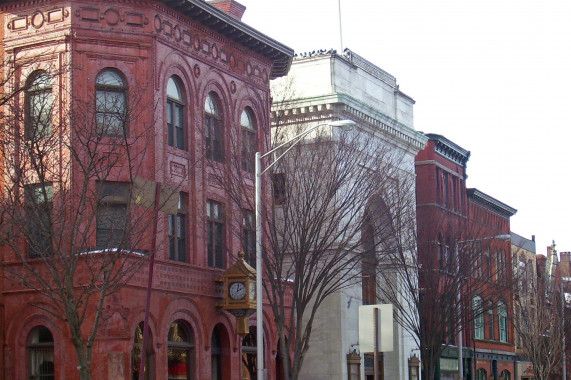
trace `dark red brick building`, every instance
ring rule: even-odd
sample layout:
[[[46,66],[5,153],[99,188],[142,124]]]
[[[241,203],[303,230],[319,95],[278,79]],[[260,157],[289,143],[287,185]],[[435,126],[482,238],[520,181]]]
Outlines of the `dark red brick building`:
[[[463,376],[468,379],[501,379],[514,377],[514,334],[509,315],[513,309],[511,280],[511,256],[508,236],[510,232],[510,218],[516,210],[480,191],[466,187],[466,170],[470,152],[442,136],[434,134],[426,134],[429,139],[425,149],[416,156],[418,252],[423,269],[419,280],[421,289],[430,289],[435,292],[448,291],[449,303],[461,305],[462,320]],[[458,334],[452,327],[447,333],[445,326],[441,334],[448,343],[448,348],[444,350],[436,365],[436,379],[457,379],[458,369]],[[445,283],[459,273],[462,278],[460,296],[454,295],[454,289],[446,289]],[[433,310],[434,314],[428,313],[428,320],[446,322],[445,318],[439,320],[437,314],[445,314],[446,310]],[[440,283],[430,283],[431,278],[440,277]],[[453,313],[449,311],[449,320],[457,321]]]
[[[126,127],[118,121],[116,112],[96,102],[96,120],[108,118],[112,120],[106,134],[127,139],[143,125],[153,125],[153,138],[145,141],[140,174],[147,179],[163,183],[177,183],[182,196],[175,216],[159,213],[156,257],[149,323],[151,345],[147,357],[151,379],[243,379],[245,369],[242,363],[243,341],[236,331],[235,317],[217,306],[223,293],[217,280],[234,261],[236,252],[252,248],[244,237],[251,232],[244,216],[249,210],[243,210],[214,182],[211,167],[229,165],[231,160],[240,159],[246,185],[253,186],[251,162],[255,151],[264,151],[269,136],[270,98],[269,80],[287,74],[293,54],[292,50],[239,21],[245,8],[235,1],[170,0],[158,1],[65,1],[41,0],[37,1],[0,1],[0,18],[2,25],[1,53],[7,61],[17,61],[22,55],[43,57],[20,68],[13,79],[16,85],[49,74],[54,67],[66,72],[51,85],[40,89],[55,101],[51,117],[61,117],[59,110],[73,108],[75,102],[96,98],[121,100],[119,105],[148,104]],[[75,355],[67,325],[34,305],[47,302],[38,293],[16,283],[2,282],[0,299],[1,377],[5,379],[45,378],[58,379],[79,379]],[[148,272],[145,268],[123,288],[108,299],[102,313],[92,361],[93,379],[133,379],[137,372],[134,346],[140,343]],[[276,378],[277,334],[268,309],[265,313],[265,356],[269,379]],[[19,265],[7,248],[0,247],[4,263]],[[240,143],[239,156],[233,156],[233,142]],[[187,358],[179,362],[171,358],[178,355]],[[118,181],[130,181],[119,174]],[[87,325],[95,316],[87,315]],[[97,224],[98,235],[104,226]]]

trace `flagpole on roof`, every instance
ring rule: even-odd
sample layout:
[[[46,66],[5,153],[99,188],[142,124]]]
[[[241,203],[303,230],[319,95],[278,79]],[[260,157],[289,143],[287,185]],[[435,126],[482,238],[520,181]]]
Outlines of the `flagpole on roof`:
[[[339,27],[340,46],[340,49],[339,54],[342,54],[343,52],[344,47],[343,46],[342,27],[342,23],[341,6],[341,0],[338,0],[338,9]]]

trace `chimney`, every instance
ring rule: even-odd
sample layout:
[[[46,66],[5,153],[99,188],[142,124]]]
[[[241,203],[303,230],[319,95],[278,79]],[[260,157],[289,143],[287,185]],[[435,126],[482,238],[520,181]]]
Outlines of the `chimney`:
[[[246,9],[246,7],[234,0],[209,0],[210,4],[227,13],[238,20],[242,20],[241,19]]]

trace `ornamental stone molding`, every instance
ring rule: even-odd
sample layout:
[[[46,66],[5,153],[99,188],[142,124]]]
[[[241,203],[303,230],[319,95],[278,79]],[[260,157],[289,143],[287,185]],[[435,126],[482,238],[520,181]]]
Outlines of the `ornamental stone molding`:
[[[20,32],[32,28],[36,30],[40,29],[46,25],[58,23],[69,17],[69,10],[62,8],[58,8],[45,11],[37,10],[28,15],[22,15],[12,18],[8,21],[7,28],[12,32]]]

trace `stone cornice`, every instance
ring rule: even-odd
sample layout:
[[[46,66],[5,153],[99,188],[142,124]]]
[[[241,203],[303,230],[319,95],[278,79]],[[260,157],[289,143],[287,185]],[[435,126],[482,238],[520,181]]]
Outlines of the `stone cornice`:
[[[475,188],[469,188],[471,189],[466,189],[469,200],[473,202],[489,209],[506,218],[513,216],[517,211],[517,209],[513,208],[486,194],[482,192]]]
[[[426,135],[430,141],[434,141],[436,153],[463,167],[465,169],[470,156],[470,152],[468,151],[441,135],[428,133]]]
[[[283,121],[287,120],[301,122],[313,120],[320,117],[319,114],[335,112],[344,112],[344,118],[354,119],[357,123],[361,122],[363,127],[370,129],[373,132],[380,132],[387,133],[395,137],[398,143],[404,144],[413,147],[416,152],[424,148],[428,139],[425,135],[371,108],[344,94],[330,94],[317,97],[305,98],[297,99],[291,102],[279,105],[274,105],[272,113],[272,120],[276,120],[279,111],[280,119]],[[279,108],[283,105],[283,109]]]

